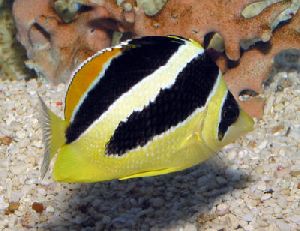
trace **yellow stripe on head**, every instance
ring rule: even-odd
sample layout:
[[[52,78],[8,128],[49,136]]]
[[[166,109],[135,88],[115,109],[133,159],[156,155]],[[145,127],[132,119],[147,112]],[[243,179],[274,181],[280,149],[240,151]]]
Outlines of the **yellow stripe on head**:
[[[79,102],[81,98],[90,86],[99,75],[103,69],[104,65],[109,61],[121,53],[121,48],[114,48],[103,52],[101,52],[83,62],[74,74],[69,86],[66,96],[65,103],[65,120],[69,121],[76,106]]]

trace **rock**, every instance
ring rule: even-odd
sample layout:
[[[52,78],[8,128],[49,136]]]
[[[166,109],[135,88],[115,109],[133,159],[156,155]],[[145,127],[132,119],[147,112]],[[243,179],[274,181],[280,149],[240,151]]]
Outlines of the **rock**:
[[[239,170],[227,168],[225,171],[226,177],[229,181],[240,181],[241,177],[241,172]]]
[[[300,138],[300,124],[296,124],[298,125],[295,125],[292,127],[290,132],[289,135],[290,136],[296,140],[298,140],[299,142]]]
[[[283,124],[279,124],[279,125],[274,126],[271,131],[274,135],[277,134],[281,133],[279,132],[281,131],[285,128]]]
[[[68,1],[62,0],[58,0],[54,2],[54,8],[57,13],[60,17],[65,23],[69,23],[74,20],[75,17],[78,13],[80,9],[80,7],[83,2],[82,0],[74,0]]]
[[[267,193],[268,194],[264,194],[261,198],[261,200],[262,202],[270,199],[272,196],[271,194]]]
[[[245,214],[242,218],[243,220],[247,222],[251,222],[253,219],[253,215],[249,213],[247,214]]]
[[[34,218],[32,214],[33,213],[31,213],[28,211],[26,211],[24,215],[21,218],[21,225],[26,228],[32,228],[35,224]]]
[[[291,231],[291,226],[290,228],[289,224],[284,221],[280,219],[278,219],[275,221],[276,225],[280,231]]]
[[[105,228],[103,227],[105,227],[103,223],[100,221],[98,222],[96,222],[95,229],[96,230],[104,230]]]
[[[227,180],[223,177],[216,177],[216,180],[218,184],[223,185],[227,184],[228,183]]]
[[[204,164],[185,171],[158,177],[135,179],[124,181],[103,182],[94,184],[66,184],[54,182],[49,174],[42,182],[39,178],[39,165],[44,151],[32,141],[41,142],[41,132],[40,125],[33,123],[32,117],[38,108],[33,95],[27,94],[35,88],[50,106],[61,112],[64,107],[56,107],[55,102],[62,101],[64,87],[60,88],[42,84],[38,85],[35,79],[28,82],[0,82],[0,117],[8,111],[13,115],[10,125],[0,119],[0,137],[7,135],[15,139],[16,132],[20,129],[24,130],[30,142],[14,141],[9,145],[0,145],[0,174],[4,180],[0,182],[0,230],[44,229],[46,225],[55,225],[54,230],[77,230],[79,226],[84,230],[132,230],[136,229],[148,230],[155,226],[159,229],[167,224],[172,224],[172,230],[194,229],[198,227],[202,230],[216,230],[225,228],[227,230],[276,230],[293,231],[299,228],[299,208],[298,204],[300,185],[299,177],[293,177],[298,168],[300,159],[298,153],[299,143],[290,136],[285,136],[284,131],[276,136],[272,134],[271,129],[283,120],[285,127],[291,126],[299,116],[286,110],[290,107],[298,107],[300,94],[300,84],[274,94],[274,105],[284,102],[285,110],[273,111],[256,124],[255,130],[247,136],[240,139],[223,153],[219,154],[224,163],[217,165]],[[6,201],[20,201],[20,207],[8,216],[4,215],[4,211],[9,205]],[[248,145],[251,140],[260,145],[263,139],[268,141],[267,146],[257,154]],[[39,214],[31,208],[33,202],[43,203],[45,211]],[[249,174],[242,181],[243,187],[237,182],[231,180],[236,173]],[[232,160],[228,161],[227,155],[232,152],[236,153]],[[276,172],[286,171],[283,177],[277,177]],[[249,169],[240,170],[246,163]],[[300,83],[300,74],[293,74],[298,78]],[[224,187],[224,178],[229,183]],[[259,165],[263,168],[256,172]],[[266,89],[266,100],[269,94]],[[28,89],[24,91],[24,84]],[[2,92],[9,92],[8,96]],[[271,155],[275,159],[270,161]],[[268,194],[269,199],[263,197]],[[229,207],[228,213],[225,205]],[[247,153],[243,151],[246,147]]]
[[[15,213],[16,209],[17,211],[20,205],[20,203],[18,202],[9,202],[9,206],[8,207],[5,211],[5,215],[7,215]]]
[[[3,195],[0,195],[0,211],[5,209],[9,206],[8,205],[4,200]]]
[[[181,229],[179,230],[184,231],[197,231],[198,230],[196,225],[194,224],[189,224],[191,223],[187,224]]]
[[[291,214],[289,218],[289,220],[295,223],[300,226],[300,215],[292,214]]]
[[[201,225],[202,225],[210,221],[211,221],[216,218],[216,214],[202,213],[201,212],[197,219],[197,222]]]
[[[158,208],[164,205],[164,200],[161,198],[153,198],[149,200],[151,201],[149,202],[154,206],[152,207]]]
[[[261,181],[259,181],[256,185],[257,189],[261,191],[262,191],[266,190],[266,186],[265,182]]]
[[[137,0],[137,4],[139,8],[143,9],[146,15],[153,16],[157,14],[163,7],[167,2],[167,0]]]
[[[33,202],[32,207],[32,209],[38,213],[42,213],[44,210],[45,209],[43,204],[38,202]]]
[[[49,213],[54,213],[55,209],[51,206],[48,206],[45,211]]]
[[[221,203],[223,204],[219,204],[216,209],[216,211],[217,215],[222,216],[223,216],[229,212],[229,206],[227,204]]]
[[[281,178],[288,177],[286,176],[290,175],[290,168],[286,167],[281,166],[283,165],[278,165],[274,174],[276,177]]]
[[[255,148],[260,151],[261,150],[265,149],[266,145],[267,147],[268,141],[264,140],[266,141],[261,142],[261,144],[260,144]]]
[[[197,179],[197,183],[198,187],[201,187],[205,186],[210,179],[214,177],[213,176],[212,174],[208,174],[203,176],[202,176]]]
[[[299,177],[300,175],[300,166],[292,166],[291,169],[290,173],[292,177]]]
[[[287,70],[285,71],[295,70],[299,70],[300,66],[300,51],[297,49],[288,49],[284,51],[276,55],[276,56],[274,59],[274,65],[277,70],[282,71]],[[281,79],[280,83],[281,82],[283,81],[283,86],[282,88],[291,86],[291,83],[284,83],[290,79],[285,78],[286,79]]]
[[[111,222],[111,218],[108,216],[104,215],[102,218],[102,222],[105,224],[109,224]]]
[[[110,46],[110,34],[104,29],[91,25],[92,22],[98,19],[105,18],[109,15],[108,11],[102,7],[90,7],[86,6],[81,9],[80,1],[73,0],[69,1],[59,0],[51,4],[47,1],[41,0],[16,0],[13,6],[13,13],[16,25],[18,29],[18,38],[21,43],[27,50],[28,60],[25,62],[27,67],[36,71],[38,76],[45,78],[55,83],[65,82],[69,79],[72,72],[80,63],[95,52],[104,48]],[[85,11],[82,15],[81,10]],[[30,45],[32,42],[34,46]]]
[[[133,10],[133,7],[131,3],[126,2],[126,3],[123,4],[123,9],[127,12],[129,12]]]
[[[133,224],[133,220],[131,219],[127,216],[126,215],[124,216],[121,215],[121,216],[114,218],[111,223],[112,223],[112,227],[116,229],[121,229],[132,225]]]
[[[8,145],[13,141],[12,137],[8,136],[2,136],[4,137],[0,137],[0,145],[3,144],[4,145]]]

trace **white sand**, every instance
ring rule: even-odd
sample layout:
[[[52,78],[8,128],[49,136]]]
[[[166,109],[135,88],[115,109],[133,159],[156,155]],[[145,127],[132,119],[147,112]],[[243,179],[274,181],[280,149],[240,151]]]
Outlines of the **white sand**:
[[[61,115],[62,106],[56,103],[62,101],[65,89],[63,84],[55,88],[35,80],[10,82],[0,82],[0,230],[151,230],[181,230],[185,231],[202,230],[300,230],[300,89],[300,74],[292,73],[279,73],[271,86],[264,92],[267,99],[266,112],[264,118],[256,124],[255,130],[235,143],[224,148],[215,158],[204,164],[182,172],[158,177],[92,184],[61,184],[52,181],[50,175],[43,181],[39,181],[39,168],[43,153],[43,147],[41,139],[41,131],[38,121],[38,104],[36,90],[41,94],[51,108]],[[276,92],[278,84],[286,85],[282,92]]]

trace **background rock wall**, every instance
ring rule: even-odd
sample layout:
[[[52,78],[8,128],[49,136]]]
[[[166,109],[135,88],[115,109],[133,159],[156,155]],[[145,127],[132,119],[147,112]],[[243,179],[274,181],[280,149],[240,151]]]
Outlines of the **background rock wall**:
[[[30,75],[33,76],[33,73],[30,73],[29,69],[25,68],[24,62],[26,59],[26,54],[25,49],[21,45],[16,39],[16,29],[14,23],[11,9],[13,1],[0,1],[0,79],[8,79],[12,80],[19,79],[27,79]]]

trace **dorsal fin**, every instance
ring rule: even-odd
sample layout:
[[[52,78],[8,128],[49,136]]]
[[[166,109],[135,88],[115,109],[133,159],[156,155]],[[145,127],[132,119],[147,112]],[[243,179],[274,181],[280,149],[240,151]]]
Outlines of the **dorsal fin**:
[[[182,45],[188,41],[181,37],[175,36],[148,36],[134,39],[130,39],[114,47],[110,48],[106,48],[98,52],[81,63],[77,69],[73,73],[71,78],[66,96],[65,105],[65,117],[66,121],[70,121],[73,113],[82,98],[89,88],[93,86],[93,83],[104,74],[106,67],[108,67],[111,60],[122,54],[122,51],[139,47],[151,45],[156,44],[161,44],[173,42]]]
[[[193,57],[203,52],[203,49],[198,49],[198,47],[192,46],[184,40],[171,37],[155,36],[152,37],[145,37],[138,39],[129,40],[126,45],[123,45],[121,54],[110,61],[109,65],[105,70],[94,82],[81,98],[71,116],[69,126],[66,133],[67,143],[71,143],[81,136],[86,130],[91,125],[103,115],[108,113],[110,107],[120,100],[131,94],[133,89],[141,88],[140,83],[148,82],[147,79],[156,79],[151,86],[152,90],[142,89],[147,92],[141,97],[145,98],[147,105],[148,97],[154,98],[162,86],[166,87],[176,79],[177,71],[181,70]],[[142,100],[131,99],[128,103],[126,108],[135,103],[143,105]],[[164,66],[170,62],[174,63],[171,67],[172,72],[166,70],[170,67]],[[158,73],[166,72],[162,76]]]
[[[78,68],[73,72],[66,96],[65,103],[65,117],[66,121],[70,121],[74,113],[73,113],[77,106],[84,97],[89,88],[91,88],[98,79],[102,77],[106,68],[110,65],[111,60],[121,55],[124,50],[134,49],[134,48],[152,45],[154,44],[175,43],[182,45],[188,41],[193,42],[177,36],[147,36],[135,39],[130,39],[112,48],[107,48],[102,50],[98,52],[94,55],[90,57],[80,64]]]
[[[72,113],[76,106],[79,102],[81,97],[99,76],[100,73],[105,69],[105,65],[109,63],[111,59],[121,54],[121,47],[116,47],[114,48],[110,48],[102,50],[97,53],[91,57],[87,59],[82,63],[80,65],[74,72],[70,81],[67,92],[65,102],[65,118],[68,122],[70,120]]]

